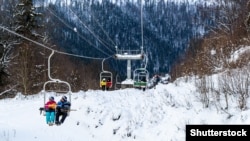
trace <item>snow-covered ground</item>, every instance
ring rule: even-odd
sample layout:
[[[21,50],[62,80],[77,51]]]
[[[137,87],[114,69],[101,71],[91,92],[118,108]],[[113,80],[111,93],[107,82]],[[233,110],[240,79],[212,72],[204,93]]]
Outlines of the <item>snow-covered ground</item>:
[[[132,141],[185,141],[185,126],[188,124],[250,124],[250,110],[241,111],[237,106],[237,102],[233,99],[230,100],[230,106],[228,112],[234,116],[228,119],[228,114],[212,105],[205,109],[200,101],[200,97],[196,92],[196,88],[193,83],[186,83],[182,81],[177,82],[166,84],[158,84],[155,88],[144,91],[132,88],[112,91],[91,90],[78,92],[72,94],[72,108],[77,111],[72,111],[61,126],[48,126],[45,122],[45,116],[41,115],[38,109],[44,105],[43,93],[26,97],[20,94],[16,98],[10,99],[6,99],[0,100],[0,141],[44,141],[48,140],[55,141]],[[63,95],[56,95],[52,93],[47,94],[54,96],[57,102]],[[250,106],[248,102],[248,107]]]

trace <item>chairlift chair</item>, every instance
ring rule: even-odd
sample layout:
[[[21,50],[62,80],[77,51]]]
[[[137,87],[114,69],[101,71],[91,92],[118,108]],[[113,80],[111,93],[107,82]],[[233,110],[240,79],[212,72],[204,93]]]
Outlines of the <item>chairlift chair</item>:
[[[71,102],[71,96],[72,92],[71,91],[71,87],[68,82],[63,81],[59,80],[52,80],[45,82],[43,86],[44,100],[44,104],[45,104],[48,98],[47,99],[47,94],[50,92],[55,92],[53,93],[58,94],[68,96],[70,104]],[[47,84],[54,84],[52,83],[57,84],[61,84],[61,85],[63,84],[67,86],[67,90],[61,91],[63,90],[55,89],[50,90],[45,87],[49,85]]]
[[[63,81],[59,80],[51,80],[49,81],[48,81],[44,83],[42,92],[44,97],[44,107],[46,103],[46,101],[47,101],[49,97],[48,95],[50,92],[55,93],[54,95],[60,94],[61,95],[67,96],[70,103],[71,103],[71,97],[72,93],[71,88],[68,82]],[[57,84],[64,84],[65,86],[65,83],[68,89],[64,91],[63,91],[56,89],[51,90],[47,89],[48,84],[54,84],[52,83]],[[68,116],[70,111],[69,109]],[[45,116],[45,111],[44,114]]]
[[[104,78],[106,81],[106,90],[110,90],[108,89],[112,88],[113,83],[112,80],[113,82],[113,77],[111,72],[107,71],[102,71],[100,74],[100,85],[101,87],[101,82]]]
[[[44,111],[44,107],[46,103],[46,102],[48,99],[47,94],[50,92],[55,92],[56,94],[60,94],[59,93],[63,95],[68,96],[70,104],[71,102],[72,104],[71,99],[71,97],[72,93],[70,84],[68,82],[60,80],[61,79],[55,79],[50,76],[50,60],[54,53],[54,50],[52,50],[52,52],[49,57],[48,60],[48,76],[50,80],[45,82],[43,86],[43,90],[42,91],[44,98],[44,103],[43,107],[40,108],[40,114],[43,109]],[[48,86],[48,84],[63,84],[67,86],[67,90],[65,91],[61,91],[57,89],[52,90],[48,90],[46,86]],[[68,114],[69,116],[69,111]]]
[[[104,61],[108,58],[104,58],[106,59],[103,59],[102,64],[102,72],[100,74],[100,82],[99,80],[100,84],[100,87],[104,88],[102,89],[105,90],[110,90],[108,89],[112,88],[113,82],[112,84],[113,78],[112,73],[109,71],[105,71],[104,68]],[[105,85],[106,83],[105,87],[103,87],[104,85],[102,87],[102,83],[105,78]]]
[[[133,75],[133,79],[134,83],[133,84],[134,88],[137,88],[145,90],[147,86],[147,82],[149,77],[149,75],[148,71],[144,68],[137,68],[139,69],[135,69]]]

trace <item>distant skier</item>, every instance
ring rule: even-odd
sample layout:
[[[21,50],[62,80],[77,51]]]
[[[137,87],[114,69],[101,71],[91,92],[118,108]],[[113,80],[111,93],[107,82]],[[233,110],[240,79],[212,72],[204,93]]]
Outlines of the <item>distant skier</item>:
[[[62,124],[68,115],[68,113],[70,109],[71,103],[67,101],[67,97],[65,96],[63,96],[57,104],[56,111],[56,113],[55,124],[58,125]]]
[[[55,115],[56,101],[55,103],[54,98],[52,95],[50,98],[49,96],[49,100],[45,105],[46,119],[46,123],[50,126],[54,124],[55,119]]]

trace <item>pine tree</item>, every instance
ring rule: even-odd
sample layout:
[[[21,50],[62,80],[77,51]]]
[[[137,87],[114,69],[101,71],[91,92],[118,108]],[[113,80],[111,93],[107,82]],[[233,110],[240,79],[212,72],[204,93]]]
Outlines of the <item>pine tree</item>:
[[[34,93],[38,88],[39,90],[38,85],[34,85],[34,84],[38,84],[39,78],[40,80],[42,76],[41,71],[41,66],[45,67],[41,54],[43,54],[44,56],[43,49],[31,42],[20,38],[21,40],[21,45],[16,49],[18,56],[16,59],[17,64],[13,70],[14,71],[13,73],[17,72],[15,78],[16,79],[20,89],[18,90],[25,94],[29,94]],[[39,23],[42,23],[42,14],[36,12],[36,8],[34,7],[33,2],[32,0],[19,0],[19,2],[16,6],[15,8],[16,10],[13,17],[15,18],[15,31],[25,37],[38,42],[43,40],[44,36],[43,36],[38,32],[40,32],[44,31],[40,28],[43,26]]]

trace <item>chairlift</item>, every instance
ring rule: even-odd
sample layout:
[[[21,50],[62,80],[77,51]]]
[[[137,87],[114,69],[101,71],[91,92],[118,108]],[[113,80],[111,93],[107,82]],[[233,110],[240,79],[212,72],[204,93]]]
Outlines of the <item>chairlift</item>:
[[[58,79],[54,80],[55,79],[48,81],[44,83],[43,88],[43,92],[42,90],[44,97],[44,106],[45,104],[48,99],[48,98],[47,94],[51,92],[55,94],[55,95],[59,95],[57,94],[68,96],[70,104],[71,102],[71,97],[72,93],[71,91],[71,87],[68,82],[62,81]],[[53,89],[55,88],[51,89],[47,88],[49,87],[47,86],[52,85],[54,84],[56,85],[67,86],[67,87],[66,91],[64,86],[64,90],[61,90],[60,88],[62,87],[59,87],[59,89]]]
[[[103,80],[106,84],[103,89],[106,90],[108,90],[112,88],[113,82],[113,76],[111,72],[109,71],[105,71],[103,68],[103,64],[105,60],[106,59],[103,59],[102,64],[102,72],[100,74],[100,82],[99,80],[100,84],[100,87],[104,87],[102,86],[102,82]]]
[[[120,76],[117,74],[115,78],[115,90],[120,89],[121,88],[121,84],[122,82]]]
[[[42,92],[44,97],[44,103],[43,107],[40,108],[40,114],[43,109],[44,111],[44,107],[46,103],[46,102],[48,99],[47,95],[49,92],[53,92],[57,94],[61,94],[67,96],[68,96],[70,104],[71,102],[72,104],[71,99],[71,97],[72,93],[70,84],[68,82],[60,80],[61,79],[55,79],[50,76],[50,60],[54,53],[54,50],[52,50],[52,52],[49,57],[48,60],[48,76],[50,80],[45,82],[43,86],[43,88]],[[50,90],[46,87],[48,87],[48,84],[63,85],[67,86],[67,89],[63,91],[62,91],[59,89],[55,89],[51,90],[50,88]],[[68,114],[69,116],[69,111]]]
[[[147,82],[149,78],[149,74],[147,70],[144,68],[137,68],[139,69],[135,69],[133,75],[133,82],[134,80],[133,87],[136,88],[143,89],[144,92],[147,87]]]
[[[112,79],[112,73],[108,71],[102,71],[100,74],[100,84],[101,82],[101,81],[105,81],[106,83],[106,88],[104,89],[109,90],[111,87],[112,89],[112,83],[113,85],[112,81],[113,77]]]

